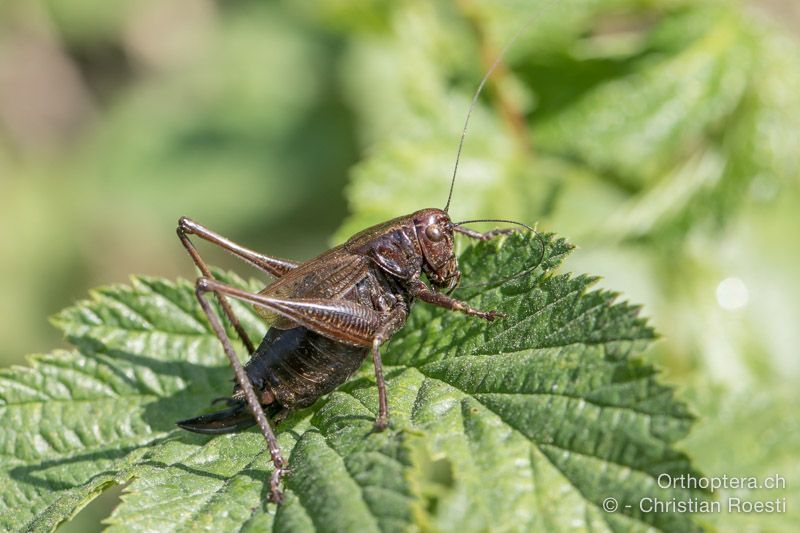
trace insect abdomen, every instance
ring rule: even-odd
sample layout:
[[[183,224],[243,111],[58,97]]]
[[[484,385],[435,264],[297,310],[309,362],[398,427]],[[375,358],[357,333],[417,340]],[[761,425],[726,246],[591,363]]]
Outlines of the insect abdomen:
[[[351,346],[334,341],[310,331],[302,326],[286,330],[271,328],[244,368],[269,417],[274,416],[284,409],[308,407],[321,396],[330,392],[343,383],[358,369],[368,352],[368,348]],[[213,434],[236,432],[254,425],[255,421],[240,394],[240,389],[237,384],[227,409],[178,422],[179,426],[193,432]]]
[[[361,365],[369,350],[368,348],[351,346],[326,338],[303,327],[297,327],[286,330],[271,328],[245,367],[248,376],[257,391],[270,392],[279,404],[287,408],[300,408],[310,406],[319,397],[332,391],[347,380]]]

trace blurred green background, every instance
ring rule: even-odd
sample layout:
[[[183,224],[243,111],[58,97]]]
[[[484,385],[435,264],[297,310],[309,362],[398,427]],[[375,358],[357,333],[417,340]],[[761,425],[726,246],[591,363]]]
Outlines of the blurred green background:
[[[173,233],[178,216],[187,215],[248,246],[279,256],[306,259],[368,224],[444,201],[460,131],[472,92],[498,52],[533,12],[540,13],[513,46],[479,102],[471,126],[453,202],[454,218],[509,216],[566,236],[579,246],[566,268],[604,276],[602,284],[641,304],[664,338],[650,353],[698,414],[698,426],[684,446],[706,474],[785,476],[793,515],[703,517],[719,528],[790,531],[800,504],[800,392],[799,172],[800,168],[800,3],[790,0],[738,2],[715,0],[471,0],[449,1],[311,0],[278,2],[190,0],[10,0],[0,6],[0,365],[22,364],[25,355],[65,345],[46,318],[101,284],[125,282],[130,274],[192,277],[193,269]],[[64,530],[89,531],[114,503],[114,494],[92,505]],[[204,247],[203,253],[214,265],[243,268],[222,252]]]

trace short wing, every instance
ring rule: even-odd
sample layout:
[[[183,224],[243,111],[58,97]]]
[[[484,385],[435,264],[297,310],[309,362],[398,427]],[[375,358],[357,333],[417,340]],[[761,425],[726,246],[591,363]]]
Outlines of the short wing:
[[[348,252],[341,247],[336,247],[290,271],[261,290],[259,294],[267,297],[289,299],[318,299],[333,300],[344,299],[368,273],[370,259],[366,257]],[[296,325],[274,313],[256,307],[256,312],[274,328],[286,329]]]

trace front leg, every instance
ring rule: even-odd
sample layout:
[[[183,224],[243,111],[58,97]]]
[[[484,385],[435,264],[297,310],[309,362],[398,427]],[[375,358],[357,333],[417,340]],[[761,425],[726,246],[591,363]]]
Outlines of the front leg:
[[[502,235],[508,235],[519,232],[519,230],[515,228],[496,229],[485,232],[479,232],[457,225],[453,227],[454,231],[462,234],[466,236],[477,240],[486,241]]]
[[[471,316],[482,318],[490,322],[497,318],[504,318],[506,315],[495,310],[489,311],[482,311],[474,308],[464,301],[458,300],[447,295],[433,291],[418,278],[411,281],[409,288],[411,294],[415,297],[425,302],[454,311],[458,311]]]

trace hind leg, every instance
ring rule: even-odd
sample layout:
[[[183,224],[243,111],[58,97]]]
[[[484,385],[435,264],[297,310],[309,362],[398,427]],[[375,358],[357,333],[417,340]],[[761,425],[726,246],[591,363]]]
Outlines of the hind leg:
[[[266,440],[275,470],[272,475],[270,482],[270,500],[280,504],[283,500],[283,494],[280,488],[281,478],[289,472],[288,465],[283,457],[275,435],[249,379],[233,348],[232,344],[219,319],[213,310],[206,297],[208,289],[206,284],[198,282],[196,290],[197,298],[224,350],[233,369],[238,384],[262,434]]]
[[[372,347],[372,351],[379,401],[379,412],[376,418],[375,429],[381,431],[387,427],[389,419],[387,395],[379,349],[384,342],[405,323],[408,313],[406,305],[401,302],[386,313],[381,313],[357,303],[345,300],[319,299],[297,299],[277,298],[263,294],[252,294],[210,279],[197,279],[198,290],[211,291],[248,302],[258,307],[277,313],[310,330],[337,341],[350,343],[356,346]]]
[[[275,258],[258,253],[244,247],[214,232],[186,217],[181,217],[178,222],[177,234],[182,244],[204,277],[213,278],[210,270],[189,238],[189,235],[195,235],[222,248],[259,269],[277,278],[297,267],[297,264],[290,261]],[[255,350],[252,342],[232,310],[229,303],[222,294],[216,293],[223,312],[250,354]]]

